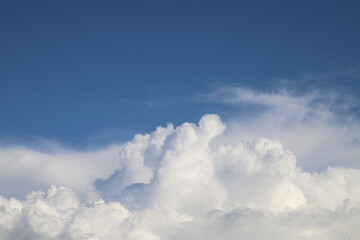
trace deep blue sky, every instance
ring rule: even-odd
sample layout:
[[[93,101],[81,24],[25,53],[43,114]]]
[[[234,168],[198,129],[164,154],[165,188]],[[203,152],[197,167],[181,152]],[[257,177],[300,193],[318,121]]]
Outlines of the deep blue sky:
[[[147,132],[168,122],[177,124],[187,121],[196,121],[205,113],[223,113],[228,110],[217,105],[198,101],[200,96],[222,85],[239,85],[266,90],[277,89],[281,84],[280,78],[298,82],[290,85],[300,90],[316,88],[342,89],[346,92],[360,96],[359,76],[360,62],[360,1],[63,1],[13,1],[0,2],[0,139],[22,138],[36,136],[73,144],[110,139],[119,139],[130,136],[135,132]]]

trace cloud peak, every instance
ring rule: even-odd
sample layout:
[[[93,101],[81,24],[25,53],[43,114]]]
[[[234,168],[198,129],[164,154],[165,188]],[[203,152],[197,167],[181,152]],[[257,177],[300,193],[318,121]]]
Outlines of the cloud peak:
[[[344,153],[350,149],[343,143],[358,132],[347,133],[344,125],[331,122],[328,117],[337,115],[330,108],[310,103],[318,97],[310,95],[298,98],[285,92],[276,97],[270,94],[257,95],[256,91],[246,90],[242,101],[258,102],[267,101],[272,110],[259,113],[252,121],[242,120],[224,123],[217,114],[204,115],[197,124],[185,123],[176,127],[169,123],[166,127],[159,127],[152,133],[135,135],[133,139],[124,144],[89,152],[77,152],[62,150],[50,153],[42,153],[26,148],[1,148],[0,155],[12,160],[0,176],[15,185],[29,179],[29,187],[43,189],[47,185],[51,186],[45,191],[33,191],[24,199],[0,197],[0,239],[42,239],[46,240],[125,239],[232,239],[236,238],[249,239],[319,239],[334,240],[346,235],[360,237],[360,191],[358,187],[360,180],[360,171],[356,166],[346,167],[341,164],[326,167],[319,171],[305,169],[300,165],[294,153],[282,144],[282,135],[277,139],[256,136],[260,132],[267,136],[272,126],[277,134],[282,132],[299,145],[305,145],[301,131],[310,131],[313,137],[320,133],[334,134],[341,133],[336,141],[325,141],[326,149],[337,143],[335,150]],[[288,106],[318,112],[313,116],[302,115],[309,121],[295,121],[292,126],[279,127],[277,115],[284,99],[288,101]],[[5,182],[0,190],[10,193],[11,187],[7,187]],[[30,177],[41,164],[43,171],[38,171],[38,176]],[[65,177],[55,173],[60,169],[69,174]],[[291,117],[293,113],[288,112],[284,119]],[[312,162],[318,156],[312,152]],[[312,142],[313,147],[323,146],[316,143]],[[15,174],[12,179],[7,171]],[[333,163],[344,163],[338,160]]]

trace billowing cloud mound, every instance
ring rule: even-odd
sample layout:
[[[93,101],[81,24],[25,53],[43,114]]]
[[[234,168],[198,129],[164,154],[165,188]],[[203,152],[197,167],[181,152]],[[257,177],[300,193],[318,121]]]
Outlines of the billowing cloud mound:
[[[100,173],[94,185],[96,189],[88,187],[88,182],[93,181],[93,174],[84,181],[84,187],[93,194],[85,194],[64,181],[67,187],[51,186],[45,193],[40,191],[31,193],[23,200],[0,197],[0,239],[61,239],[65,240],[100,239],[248,239],[317,239],[330,240],[334,239],[360,238],[360,187],[360,170],[355,168],[331,167],[319,172],[308,172],[301,169],[296,162],[296,157],[277,140],[258,138],[226,144],[220,144],[214,140],[224,133],[226,127],[217,115],[204,115],[198,124],[185,123],[175,128],[171,125],[159,127],[151,134],[136,135],[132,141],[117,147],[120,157],[119,165],[113,168],[113,173],[104,176],[106,171],[98,165]],[[84,168],[85,176],[88,169]]]

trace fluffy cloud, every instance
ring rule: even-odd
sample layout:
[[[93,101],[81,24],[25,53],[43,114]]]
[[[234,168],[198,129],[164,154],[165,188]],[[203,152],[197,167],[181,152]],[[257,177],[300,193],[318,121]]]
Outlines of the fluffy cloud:
[[[216,141],[223,142],[231,142],[263,137],[279,140],[297,156],[299,166],[307,170],[323,170],[330,166],[360,167],[360,128],[358,111],[360,104],[359,100],[353,97],[337,93],[315,91],[304,94],[294,94],[283,89],[277,92],[264,92],[238,87],[229,88],[225,87],[218,89],[211,94],[207,95],[207,99],[213,101],[233,106],[241,115],[233,114],[227,121],[228,131]]]
[[[218,115],[204,115],[198,124],[185,123],[177,127],[171,125],[160,127],[150,134],[137,135],[128,143],[91,152],[74,152],[63,150],[50,153],[44,153],[24,148],[3,148],[0,152],[1,159],[13,159],[16,163],[11,163],[1,172],[2,184],[0,190],[10,195],[8,183],[15,185],[29,180],[29,187],[40,188],[47,184],[51,186],[45,191],[35,191],[22,198],[0,197],[0,239],[42,239],[46,240],[145,239],[153,240],[164,239],[290,239],[298,240],[311,239],[355,239],[360,238],[360,191],[358,187],[360,180],[360,170],[354,166],[331,166],[317,170],[305,170],[298,163],[295,155],[278,140],[261,137],[238,141],[244,137],[236,130],[242,129],[246,135],[251,128],[256,133],[271,124],[281,132],[285,129],[276,127],[287,122],[290,135],[304,128],[310,128],[322,126],[331,132],[346,128],[341,123],[331,121],[337,115],[311,95],[297,97],[282,92],[279,96],[265,95],[249,90],[234,100],[259,104],[265,103],[270,109],[257,116],[260,120],[271,119],[256,131],[249,122],[239,122],[237,128],[231,126],[227,128]],[[340,136],[339,151],[345,152],[344,141],[356,135],[356,130],[350,134]],[[284,111],[280,125],[274,124],[273,114],[288,108],[295,111]],[[347,120],[347,123],[355,124],[354,120]],[[281,106],[285,98],[287,106]],[[255,124],[260,124],[254,119]]]

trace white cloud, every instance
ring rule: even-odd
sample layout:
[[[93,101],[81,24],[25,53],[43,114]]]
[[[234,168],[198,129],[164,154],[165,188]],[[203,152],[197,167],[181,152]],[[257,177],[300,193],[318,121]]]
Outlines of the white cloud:
[[[323,92],[317,91],[301,95],[292,94],[284,89],[277,92],[261,92],[250,89],[235,87],[232,88],[219,88],[213,93],[208,95],[208,99],[232,105],[241,108],[245,108],[246,111],[240,111],[243,113],[227,120],[228,130],[222,137],[222,142],[235,142],[239,140],[246,140],[252,138],[266,137],[272,139],[278,139],[290,149],[297,157],[299,165],[308,171],[325,169],[329,166],[338,166],[355,167],[360,168],[360,126],[358,117],[355,117],[351,110],[360,106],[360,101],[350,96],[345,96],[338,93]],[[252,114],[248,114],[249,110],[255,109]]]
[[[52,184],[71,187],[79,192],[86,192],[93,189],[93,182],[100,177],[106,177],[119,167],[118,154],[120,150],[120,146],[112,146],[94,151],[84,152],[79,152],[63,149],[57,149],[47,152],[41,152],[33,149],[17,146],[12,147],[0,147],[0,195],[23,197],[33,190],[43,190]]]
[[[319,99],[316,93],[304,96],[292,96],[288,93],[267,94],[246,89],[243,97],[241,89],[232,89],[234,104],[245,103],[265,104],[269,109],[249,120],[233,122],[227,128],[217,115],[205,115],[198,124],[188,123],[175,127],[170,124],[166,127],[159,127],[151,134],[137,135],[128,143],[90,152],[76,152],[65,150],[46,153],[19,147],[0,149],[0,160],[5,164],[6,160],[13,159],[1,172],[1,191],[11,195],[10,185],[17,186],[28,180],[28,188],[35,189],[53,184],[66,187],[51,186],[46,192],[32,192],[24,199],[19,199],[0,197],[0,239],[55,239],[59,240],[108,239],[211,239],[287,239],[302,240],[306,239],[327,240],[360,238],[360,191],[358,187],[360,180],[360,171],[354,161],[359,156],[353,146],[344,143],[357,136],[356,121],[346,118],[346,125],[337,121],[337,116],[328,103]],[[314,154],[317,158],[308,159],[326,164],[324,149],[332,153],[338,151],[350,166],[345,167],[338,159],[329,161],[334,165],[320,171],[306,170],[298,165],[295,155],[282,144],[282,140],[289,140],[286,145],[302,145],[302,141],[311,140],[311,133],[318,137],[310,143],[313,148],[297,146],[302,156]],[[257,136],[263,131],[265,135],[277,134],[279,141]],[[339,134],[336,140],[325,139],[333,134]],[[228,102],[226,92],[221,90],[226,96],[216,98]],[[344,131],[352,126],[355,131]],[[317,165],[309,163],[308,167]]]

